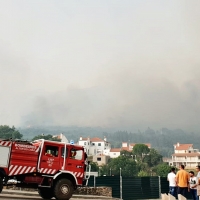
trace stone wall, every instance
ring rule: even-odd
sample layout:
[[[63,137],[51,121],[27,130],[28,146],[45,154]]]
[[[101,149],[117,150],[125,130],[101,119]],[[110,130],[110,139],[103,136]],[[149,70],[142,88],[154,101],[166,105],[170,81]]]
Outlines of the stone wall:
[[[94,195],[103,196],[112,197],[112,187],[81,187],[77,188],[77,189],[74,194],[89,195]],[[16,187],[15,185],[13,186],[4,186],[4,189],[18,190],[27,191],[37,191],[37,189],[29,188],[22,188]]]
[[[89,195],[93,195],[104,196],[112,197],[112,187],[79,187],[75,192],[75,194]]]

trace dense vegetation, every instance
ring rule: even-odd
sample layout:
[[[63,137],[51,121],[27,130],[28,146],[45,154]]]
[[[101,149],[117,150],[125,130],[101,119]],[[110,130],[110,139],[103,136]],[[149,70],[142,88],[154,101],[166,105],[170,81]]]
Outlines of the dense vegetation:
[[[166,177],[170,170],[170,166],[166,163],[163,163],[162,158],[162,156],[154,149],[149,149],[146,145],[142,144],[136,144],[131,152],[125,151],[121,151],[121,155],[119,157],[115,158],[109,160],[107,165],[100,166],[100,167],[95,163],[91,162],[92,171],[98,171],[99,175],[110,175],[108,176],[116,175],[120,175],[120,173],[124,176],[130,177],[131,176],[162,176]]]
[[[10,127],[6,125],[2,126],[0,126],[0,138],[5,139],[10,139],[8,138],[16,139],[20,139],[24,136],[13,126],[14,127]]]
[[[51,135],[56,135],[62,133],[70,140],[78,141],[80,136],[87,137],[98,137],[103,139],[104,136],[106,136],[108,141],[111,143],[112,147],[121,147],[121,142],[142,143],[151,143],[151,147],[157,150],[162,156],[166,157],[170,157],[174,150],[173,145],[178,142],[181,143],[190,143],[194,144],[194,148],[199,148],[200,134],[196,133],[188,133],[181,130],[180,129],[176,130],[171,130],[164,128],[161,130],[155,130],[148,128],[143,132],[139,131],[133,132],[121,131],[117,131],[113,129],[108,129],[97,127],[98,128],[84,127],[38,127],[22,128],[18,128],[18,130],[14,127],[10,128],[9,126],[0,126],[0,138],[21,138],[31,140],[38,135],[42,135],[46,136]]]
[[[80,136],[87,137],[98,137],[103,139],[104,136],[106,136],[108,141],[111,143],[112,147],[121,147],[121,142],[142,143],[151,143],[152,148],[154,148],[159,151],[159,153],[165,157],[170,157],[174,150],[173,145],[178,142],[181,143],[190,143],[194,144],[194,148],[199,148],[200,134],[196,133],[189,133],[179,129],[175,130],[171,130],[164,128],[161,130],[154,130],[150,128],[143,132],[139,131],[131,132],[123,131],[119,131],[112,129],[108,129],[97,127],[98,128],[84,127],[32,127],[28,128],[20,128],[18,129],[23,136],[24,139],[31,139],[36,136],[42,134],[46,135],[50,134],[53,135],[61,133],[61,132],[70,140],[78,141]]]
[[[98,171],[100,175],[118,175],[121,173],[125,176],[148,176],[155,175],[166,176],[169,171],[169,166],[165,163],[163,163],[162,156],[157,150],[153,148],[149,149],[146,145],[137,143],[131,152],[125,151],[121,151],[121,155],[119,157],[115,158],[109,160],[108,164],[100,167],[95,163],[91,162],[92,170],[93,171]],[[20,132],[15,129],[15,127],[10,128],[9,126],[0,126],[0,138],[9,139],[7,138],[20,139],[24,136],[20,133]],[[41,138],[49,140],[54,140],[58,141],[60,140],[54,138],[52,134],[47,134],[47,132],[43,130],[43,133],[33,137],[32,140],[41,139]],[[117,133],[113,133],[110,137],[112,138],[112,135],[120,135],[118,131]],[[109,138],[109,134],[103,133],[108,136]],[[46,132],[45,136],[44,132]],[[120,133],[123,134],[125,133]],[[129,135],[131,134],[126,134]]]

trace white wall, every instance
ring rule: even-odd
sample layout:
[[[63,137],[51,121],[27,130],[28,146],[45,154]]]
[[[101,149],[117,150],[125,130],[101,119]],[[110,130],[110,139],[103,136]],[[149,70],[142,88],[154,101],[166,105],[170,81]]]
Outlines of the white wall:
[[[116,158],[120,156],[120,152],[110,152],[109,156],[110,154],[110,158]]]
[[[105,149],[107,150],[104,150],[103,154],[109,156],[110,154],[110,149]]]
[[[78,145],[83,146],[85,149],[88,155],[90,154],[89,149],[90,151],[90,142],[89,138],[86,140],[80,140],[78,141]]]
[[[78,143],[79,145],[84,146],[84,147],[87,152],[87,154],[91,156],[96,155],[104,154],[105,155],[109,155],[109,152],[111,148],[111,144],[105,141],[95,142],[91,142],[89,137],[87,141],[85,140],[79,140]],[[81,137],[80,139],[82,139]],[[99,145],[100,143],[100,147]]]

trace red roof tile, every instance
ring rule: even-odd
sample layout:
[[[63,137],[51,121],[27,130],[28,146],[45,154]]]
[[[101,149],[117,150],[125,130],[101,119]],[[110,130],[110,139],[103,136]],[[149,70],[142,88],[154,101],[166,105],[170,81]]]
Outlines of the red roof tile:
[[[89,139],[87,138],[81,138],[83,139],[79,141],[87,141]]]
[[[121,150],[121,148],[113,148],[109,150],[111,151],[109,152],[120,152]]]
[[[91,142],[103,142],[105,141],[99,138],[95,137],[96,138],[91,138]]]
[[[123,150],[131,152],[132,151],[128,148],[130,147],[122,147],[121,150]]]
[[[176,143],[174,146],[176,146],[175,149],[176,150],[187,150],[191,147],[193,147],[193,144],[179,144],[179,147]]]

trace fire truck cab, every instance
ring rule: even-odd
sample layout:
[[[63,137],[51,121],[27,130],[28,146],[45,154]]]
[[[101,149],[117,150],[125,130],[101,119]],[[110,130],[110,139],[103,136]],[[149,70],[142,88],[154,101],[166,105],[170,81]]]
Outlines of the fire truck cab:
[[[84,151],[84,147],[63,142],[59,142],[51,141],[41,139],[32,142],[22,141],[0,140],[0,192],[2,191],[3,185],[8,185],[14,181],[17,187],[25,187],[38,188],[39,195],[44,199],[50,199],[54,197],[58,200],[70,199],[77,187],[85,186],[89,177],[85,173],[87,169],[90,173],[90,167],[87,161],[87,155]]]

